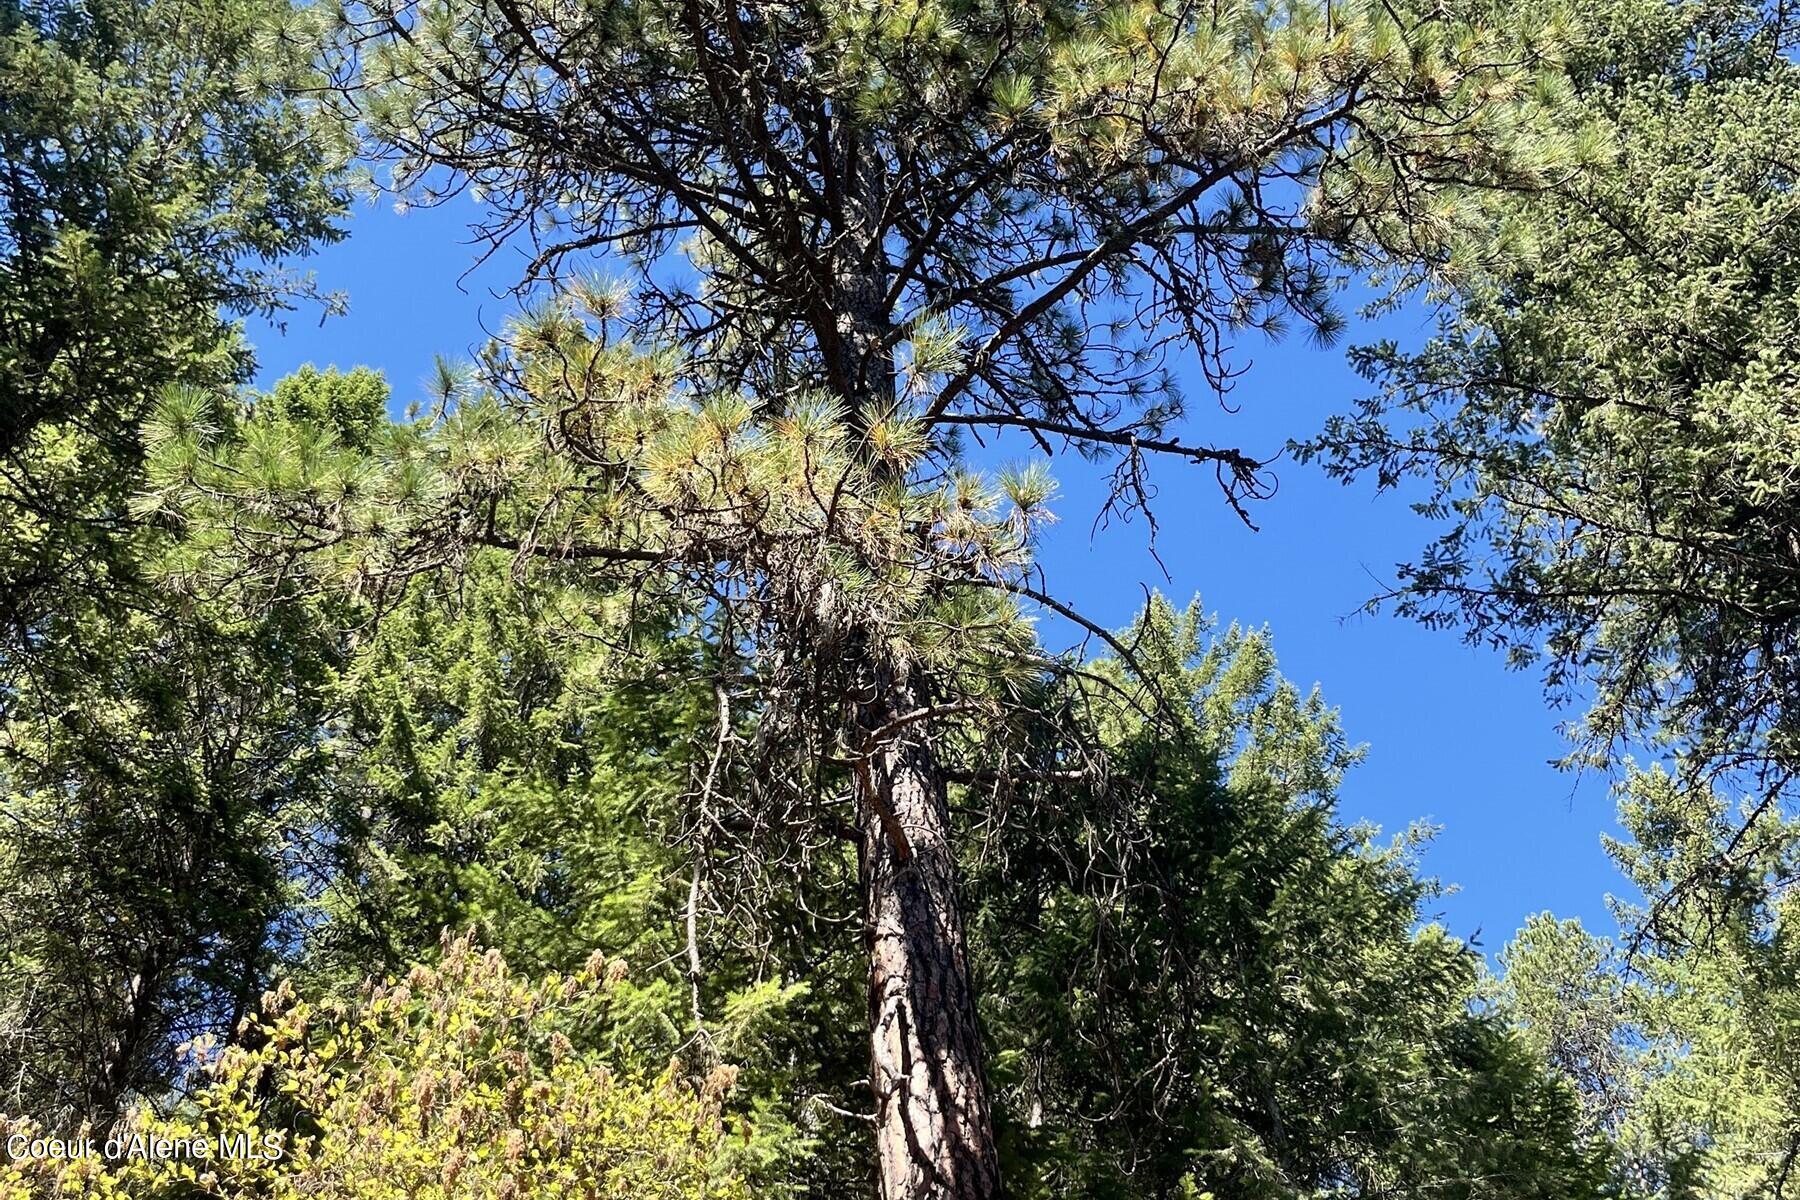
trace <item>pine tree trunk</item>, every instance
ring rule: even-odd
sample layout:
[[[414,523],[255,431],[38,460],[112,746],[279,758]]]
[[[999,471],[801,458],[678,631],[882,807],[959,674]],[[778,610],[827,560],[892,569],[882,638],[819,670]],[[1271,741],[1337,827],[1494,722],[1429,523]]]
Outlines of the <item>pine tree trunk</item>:
[[[991,1200],[1000,1194],[999,1173],[964,932],[945,790],[923,722],[915,719],[928,703],[924,687],[880,662],[865,642],[850,649],[871,686],[855,717],[863,758],[857,771],[861,879],[869,960],[870,1080],[875,1098],[880,1200]],[[846,207],[841,269],[834,290],[835,317],[820,328],[834,389],[845,399],[853,427],[892,409],[895,397],[886,253],[878,233],[886,192],[882,158],[872,140],[847,123],[839,128],[838,168]]]
[[[943,783],[921,725],[892,725],[920,707],[916,687],[883,678],[880,699],[861,714],[865,730],[880,737],[859,777],[862,875],[870,968],[871,1081],[876,1100],[876,1132],[881,1200],[990,1200],[1001,1192],[962,918],[956,893],[956,868]]]

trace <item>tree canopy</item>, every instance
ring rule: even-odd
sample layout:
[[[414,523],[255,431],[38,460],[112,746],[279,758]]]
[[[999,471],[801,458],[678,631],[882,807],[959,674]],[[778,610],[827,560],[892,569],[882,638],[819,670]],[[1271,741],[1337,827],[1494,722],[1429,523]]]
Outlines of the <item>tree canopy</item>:
[[[1467,250],[1468,272],[1446,308],[1440,335],[1417,354],[1386,343],[1358,351],[1358,362],[1381,389],[1307,447],[1342,476],[1373,475],[1385,487],[1415,476],[1427,481],[1422,510],[1444,530],[1417,562],[1402,568],[1396,596],[1400,610],[1508,648],[1518,662],[1541,661],[1560,696],[1594,699],[1577,747],[1584,761],[1611,764],[1635,748],[1677,757],[1696,785],[1753,795],[1756,808],[1783,804],[1794,775],[1795,516],[1793,507],[1796,413],[1788,352],[1795,340],[1794,115],[1800,79],[1789,55],[1790,16],[1741,5],[1626,3],[1597,8],[1593,42],[1569,64],[1583,111],[1612,147],[1610,165],[1541,196],[1496,204],[1497,242]]]
[[[9,0],[0,10],[0,291],[0,500],[7,510],[0,546],[0,613],[9,661],[31,642],[38,623],[58,612],[58,587],[109,588],[130,572],[124,502],[137,485],[138,425],[166,385],[230,388],[247,381],[251,354],[232,318],[278,314],[311,290],[286,264],[340,234],[348,143],[301,93],[314,73],[315,23],[283,3],[141,3],[136,0]]]
[[[205,1162],[25,1158],[0,1166],[0,1197],[401,1196],[1142,1197],[1229,1200],[1775,1200],[1799,1186],[1790,788],[1788,271],[1792,67],[1783,11],[1622,0],[1576,14],[1546,3],[548,0],[76,0],[0,10],[0,617],[0,1104],[9,1134],[247,1138],[283,1154]],[[1339,787],[1361,758],[1326,701],[1280,676],[1270,636],[1152,598],[1123,630],[1078,612],[1036,557],[1059,503],[1051,468],[1110,471],[1106,508],[1157,517],[1151,462],[1210,470],[1240,519],[1272,485],[1272,465],[1195,428],[1189,392],[1229,393],[1239,340],[1300,324],[1327,343],[1347,325],[1341,288],[1371,274],[1443,316],[1430,345],[1352,351],[1380,392],[1301,449],[1343,476],[1426,477],[1425,513],[1452,528],[1402,579],[1401,610],[1549,660],[1553,686],[1597,689],[1581,761],[1618,769],[1629,839],[1611,847],[1632,888],[1617,945],[1547,915],[1531,919],[1498,965],[1436,923],[1422,827],[1391,837],[1339,818]],[[528,248],[513,313],[475,357],[399,403],[376,371],[305,368],[258,391],[238,321],[310,294],[291,265],[337,232],[358,156],[404,204],[472,197],[481,249]],[[1044,617],[1087,637],[1053,650]]]

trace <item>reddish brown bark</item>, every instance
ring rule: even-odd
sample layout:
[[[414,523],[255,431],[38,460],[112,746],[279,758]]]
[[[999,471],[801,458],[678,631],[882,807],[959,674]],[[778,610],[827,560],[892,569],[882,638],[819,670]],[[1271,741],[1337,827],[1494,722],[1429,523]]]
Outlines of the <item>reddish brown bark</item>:
[[[990,1200],[1000,1194],[999,1173],[960,907],[946,796],[928,740],[919,722],[891,727],[897,716],[865,713],[865,728],[891,730],[870,748],[865,770],[859,772],[862,872],[870,968],[868,996],[880,1190],[883,1200]],[[889,715],[914,711],[910,687],[890,684],[882,710]]]

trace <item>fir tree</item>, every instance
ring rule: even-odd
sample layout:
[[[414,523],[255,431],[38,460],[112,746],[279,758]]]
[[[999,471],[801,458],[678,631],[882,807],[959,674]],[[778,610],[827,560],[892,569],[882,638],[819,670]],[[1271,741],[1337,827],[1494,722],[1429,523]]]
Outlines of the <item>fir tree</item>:
[[[1793,467],[1800,450],[1800,419],[1790,351],[1800,333],[1800,256],[1794,183],[1800,99],[1792,13],[1750,5],[1620,0],[1595,10],[1595,35],[1570,62],[1585,126],[1608,148],[1603,163],[1531,198],[1492,199],[1497,236],[1462,246],[1458,287],[1443,292],[1440,334],[1416,354],[1389,343],[1358,350],[1357,363],[1380,389],[1306,447],[1339,476],[1372,478],[1385,488],[1423,481],[1419,510],[1442,529],[1421,557],[1402,567],[1391,599],[1399,611],[1505,650],[1516,665],[1540,665],[1558,702],[1592,702],[1576,733],[1575,763],[1613,767],[1647,743],[1680,764],[1692,789],[1752,793],[1771,811],[1791,801],[1799,768],[1800,504]]]

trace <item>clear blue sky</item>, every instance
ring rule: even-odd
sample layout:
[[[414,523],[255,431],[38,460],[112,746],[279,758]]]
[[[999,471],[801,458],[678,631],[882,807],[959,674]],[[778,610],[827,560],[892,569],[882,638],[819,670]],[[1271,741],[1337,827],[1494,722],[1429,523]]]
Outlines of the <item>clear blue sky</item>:
[[[1546,709],[1535,676],[1507,671],[1498,656],[1392,617],[1354,615],[1399,560],[1414,555],[1428,532],[1402,499],[1330,482],[1315,469],[1284,462],[1277,496],[1253,509],[1261,532],[1247,530],[1222,503],[1210,471],[1166,463],[1158,474],[1161,568],[1150,555],[1143,522],[1092,532],[1104,471],[1071,455],[1053,464],[1063,495],[1041,558],[1053,590],[1102,625],[1122,626],[1142,602],[1145,584],[1183,602],[1197,593],[1221,621],[1270,626],[1284,673],[1303,687],[1318,682],[1353,740],[1369,744],[1368,758],[1343,789],[1341,814],[1397,830],[1422,817],[1443,827],[1425,859],[1426,869],[1459,889],[1439,903],[1448,928],[1495,953],[1529,913],[1549,909],[1606,933],[1613,928],[1603,900],[1622,884],[1601,849],[1600,834],[1616,828],[1604,779],[1577,779],[1548,765],[1563,749],[1555,713]],[[464,280],[476,257],[463,225],[474,209],[462,201],[401,216],[385,207],[359,209],[348,239],[311,262],[322,287],[348,293],[349,313],[319,325],[317,312],[296,313],[284,333],[254,324],[262,385],[303,364],[374,367],[385,373],[400,406],[419,396],[436,354],[464,359],[515,307],[493,293],[514,279],[518,260],[507,251]],[[1271,456],[1291,437],[1305,437],[1363,388],[1338,349],[1318,349],[1297,337],[1275,345],[1246,341],[1242,356],[1253,364],[1223,411],[1196,381],[1183,437]],[[1416,342],[1426,334],[1422,315],[1404,313],[1384,319],[1382,334]],[[1353,324],[1349,342],[1371,334]]]

